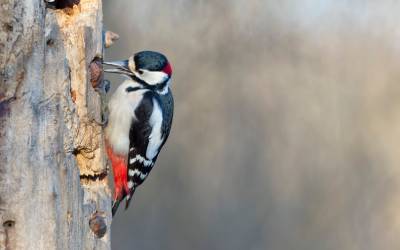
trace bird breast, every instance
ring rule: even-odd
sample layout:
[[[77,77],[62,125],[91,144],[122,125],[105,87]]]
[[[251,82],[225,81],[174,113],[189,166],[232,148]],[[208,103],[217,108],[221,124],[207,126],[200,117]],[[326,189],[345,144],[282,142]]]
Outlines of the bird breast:
[[[135,119],[135,112],[136,108],[143,98],[143,94],[148,90],[140,90],[128,92],[126,90],[127,87],[138,87],[137,83],[127,80],[119,86],[111,98],[108,105],[109,109],[109,113],[108,124],[105,130],[105,136],[108,143],[112,148],[115,154],[124,155],[128,155],[130,142],[129,139],[129,135],[130,129],[133,119]]]

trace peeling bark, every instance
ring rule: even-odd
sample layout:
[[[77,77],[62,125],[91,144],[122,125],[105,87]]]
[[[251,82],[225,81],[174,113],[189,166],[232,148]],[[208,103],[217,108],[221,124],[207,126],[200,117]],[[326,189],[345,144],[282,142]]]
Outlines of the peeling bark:
[[[67,9],[48,9],[44,0],[0,0],[0,221],[0,249],[110,249],[111,197],[107,181],[107,166],[103,147],[102,112],[102,96],[92,87],[90,65],[93,59],[102,57],[102,8],[100,0],[81,0],[79,4]]]

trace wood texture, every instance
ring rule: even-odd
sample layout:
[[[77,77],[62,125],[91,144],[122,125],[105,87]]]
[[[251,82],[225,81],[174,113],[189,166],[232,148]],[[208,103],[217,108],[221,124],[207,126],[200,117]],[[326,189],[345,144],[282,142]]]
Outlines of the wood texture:
[[[101,125],[101,97],[90,84],[88,66],[95,57],[102,57],[102,8],[100,0],[81,0],[79,5],[66,9],[54,10],[46,9],[44,0],[0,0],[0,249],[110,249],[111,198],[106,176],[107,170],[103,146],[103,133]],[[99,231],[96,236],[91,228]]]

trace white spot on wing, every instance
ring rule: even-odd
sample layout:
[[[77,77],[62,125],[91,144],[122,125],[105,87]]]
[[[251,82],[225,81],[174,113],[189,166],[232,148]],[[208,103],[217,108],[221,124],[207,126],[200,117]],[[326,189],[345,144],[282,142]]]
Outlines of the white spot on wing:
[[[129,160],[129,163],[132,164],[137,161],[140,161],[138,162],[143,163],[144,166],[151,166],[153,163],[153,161],[149,160],[147,160],[143,157],[140,155],[136,155],[136,157]]]
[[[129,170],[130,172],[129,171],[129,176],[134,177],[132,176],[137,176],[143,180],[147,177],[147,174],[143,173],[137,169],[133,170]],[[130,182],[133,182],[131,181],[129,182],[128,183],[128,187]]]
[[[136,162],[137,158],[135,157],[136,158],[132,158],[129,160],[129,164],[134,164],[132,163]]]
[[[134,169],[136,170],[133,170],[133,175],[140,175],[141,173],[138,169]]]
[[[163,118],[161,109],[158,103],[154,98],[153,100],[153,111],[150,118],[150,124],[152,128],[151,135],[150,133],[148,146],[146,152],[146,156],[148,159],[152,159],[156,156],[159,151],[162,141],[161,127]]]

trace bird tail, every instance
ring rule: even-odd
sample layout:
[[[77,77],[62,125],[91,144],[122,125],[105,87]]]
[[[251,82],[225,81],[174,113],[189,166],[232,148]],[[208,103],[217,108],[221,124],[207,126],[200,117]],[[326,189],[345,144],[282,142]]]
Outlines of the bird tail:
[[[106,146],[108,156],[111,161],[112,166],[113,170],[114,180],[114,200],[112,204],[112,212],[113,216],[114,216],[118,208],[120,203],[129,192],[130,192],[127,183],[127,165],[125,157],[114,153],[111,147],[110,148],[108,144],[106,141],[107,148]]]
[[[127,210],[129,206],[130,202],[132,199],[133,195],[135,192],[136,188],[132,188],[129,193],[126,197],[125,210]]]
[[[112,205],[112,217],[113,215],[113,218],[116,213],[118,209],[119,205],[121,201],[120,199],[116,199],[116,201],[115,199]]]
[[[112,215],[113,217],[116,213],[120,204],[123,199],[123,197],[127,197],[126,198],[125,210],[127,210],[130,204],[130,202],[135,191],[135,188],[133,188],[128,192],[130,193],[126,195],[125,191],[120,199],[120,197],[116,197],[112,204]]]

